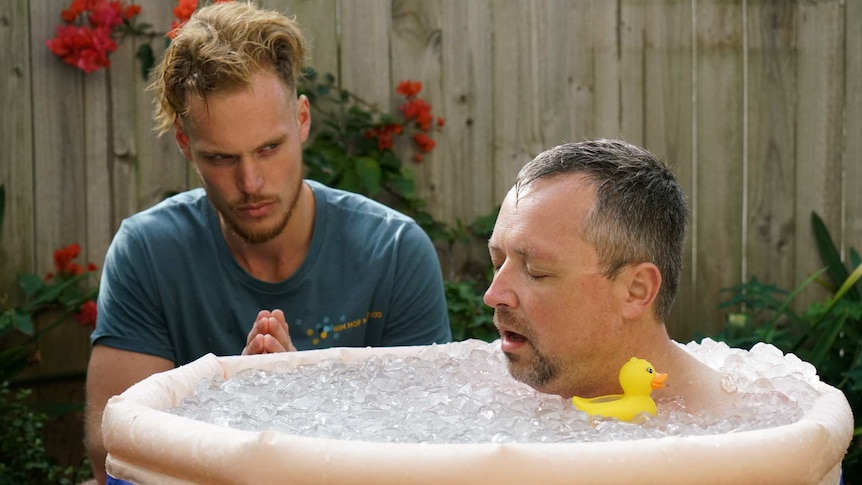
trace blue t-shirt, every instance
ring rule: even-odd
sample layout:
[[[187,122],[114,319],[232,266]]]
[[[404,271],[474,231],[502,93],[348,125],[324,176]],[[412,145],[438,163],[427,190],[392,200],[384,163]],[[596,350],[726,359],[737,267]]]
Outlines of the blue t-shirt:
[[[310,248],[301,266],[289,279],[276,283],[263,282],[250,275],[236,262],[225,241],[217,217],[203,189],[194,189],[177,195],[124,220],[107,253],[100,285],[97,326],[90,339],[95,344],[158,356],[182,366],[206,354],[231,355],[240,354],[259,310],[283,309],[293,344],[300,350],[333,347],[420,345],[452,341],[439,262],[431,240],[412,219],[368,198],[307,181],[315,196],[315,220]]]

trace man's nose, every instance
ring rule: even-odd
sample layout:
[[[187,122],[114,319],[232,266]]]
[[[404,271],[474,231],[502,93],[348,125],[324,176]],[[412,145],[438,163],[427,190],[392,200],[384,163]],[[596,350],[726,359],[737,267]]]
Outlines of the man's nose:
[[[517,298],[512,283],[514,276],[505,262],[496,272],[490,285],[484,295],[484,301],[486,305],[496,308],[498,306],[503,305],[512,308],[517,307]]]
[[[243,159],[239,165],[239,184],[240,188],[244,193],[253,194],[258,192],[263,187],[263,178],[259,170],[259,166],[254,160],[248,159]]]

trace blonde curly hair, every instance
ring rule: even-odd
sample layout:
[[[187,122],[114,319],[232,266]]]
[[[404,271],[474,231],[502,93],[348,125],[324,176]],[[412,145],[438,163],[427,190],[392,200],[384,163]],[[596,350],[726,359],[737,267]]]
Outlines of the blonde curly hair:
[[[248,85],[256,71],[270,70],[278,74],[289,87],[296,88],[308,59],[305,39],[296,21],[278,12],[260,9],[252,4],[237,1],[213,4],[199,9],[179,31],[166,50],[159,64],[153,69],[148,90],[153,92],[155,97],[155,121],[160,135],[168,132],[177,120],[188,114],[189,96],[195,95],[205,100],[208,94],[219,88]]]

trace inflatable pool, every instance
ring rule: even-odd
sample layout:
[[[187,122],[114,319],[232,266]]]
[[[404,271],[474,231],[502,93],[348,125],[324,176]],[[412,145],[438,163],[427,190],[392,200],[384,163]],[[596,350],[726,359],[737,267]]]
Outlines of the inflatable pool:
[[[351,362],[374,355],[417,356],[425,347],[358,349],[339,348],[283,354],[234,357],[205,356],[191,364],[147,378],[109,401],[103,417],[103,438],[109,454],[106,463],[108,475],[118,483],[207,484],[269,483],[324,484],[567,484],[657,483],[666,484],[836,484],[840,482],[841,462],[852,437],[854,419],[842,392],[816,381],[818,396],[798,422],[754,431],[694,436],[673,436],[622,441],[559,443],[470,443],[466,444],[398,443],[341,440],[292,435],[275,431],[241,431],[196,421],[166,412],[194,393],[195,387],[202,379],[228,378],[245,369],[273,370],[331,359]],[[455,343],[436,347],[444,352]]]

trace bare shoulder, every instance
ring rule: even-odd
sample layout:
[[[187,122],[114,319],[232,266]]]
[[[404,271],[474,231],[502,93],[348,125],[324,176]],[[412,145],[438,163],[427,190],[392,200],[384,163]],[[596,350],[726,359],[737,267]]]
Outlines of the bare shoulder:
[[[683,404],[688,411],[693,413],[702,411],[715,413],[738,404],[739,397],[736,393],[728,392],[722,385],[723,377],[722,373],[706,365],[683,350],[674,358],[674,365],[668,371],[667,387],[656,397],[662,397],[668,399],[681,398]]]

